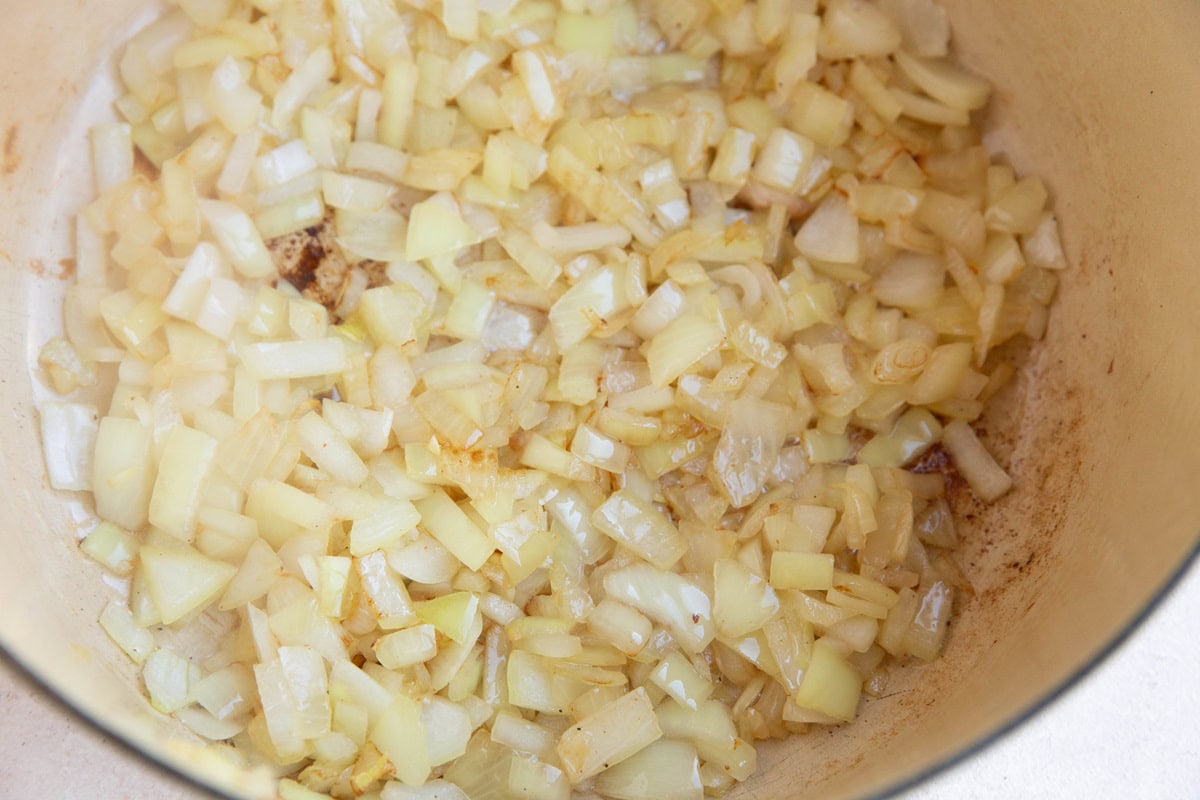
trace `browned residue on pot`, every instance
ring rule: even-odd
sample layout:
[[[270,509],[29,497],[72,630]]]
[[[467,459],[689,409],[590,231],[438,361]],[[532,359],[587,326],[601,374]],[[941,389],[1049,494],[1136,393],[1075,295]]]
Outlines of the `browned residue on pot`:
[[[50,279],[67,280],[74,276],[76,263],[74,258],[64,258],[59,260],[57,269],[47,265],[45,261],[39,258],[34,258],[29,263],[29,271],[37,277]]]
[[[15,124],[9,127],[5,133],[3,147],[2,169],[4,174],[9,175],[14,174],[20,166],[20,157],[17,151],[17,141],[19,134],[19,126]]]
[[[372,261],[349,262],[336,240],[332,215],[328,215],[315,225],[269,240],[267,244],[279,275],[307,298],[324,306],[332,313],[340,306],[351,281],[353,272],[360,271],[365,274],[367,287],[379,286],[387,282],[384,264]]]

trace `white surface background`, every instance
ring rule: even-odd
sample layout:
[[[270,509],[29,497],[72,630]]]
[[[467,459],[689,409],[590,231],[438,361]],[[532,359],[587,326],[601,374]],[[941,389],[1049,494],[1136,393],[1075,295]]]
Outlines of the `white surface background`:
[[[1195,569],[1137,634],[1091,676],[1017,731],[968,761],[903,796],[900,800],[1031,800],[1050,799],[1186,800],[1200,797],[1200,626],[1195,617],[1200,608],[1200,569]],[[184,787],[99,736],[32,689],[0,661],[0,800],[206,800],[206,796]]]
[[[956,797],[977,800],[1108,798],[1169,800],[1200,797],[1200,627],[1196,615],[1200,607],[1200,569],[1194,567],[1147,622],[1125,644],[1086,679],[1032,719],[983,752],[903,796],[902,800],[948,800]]]

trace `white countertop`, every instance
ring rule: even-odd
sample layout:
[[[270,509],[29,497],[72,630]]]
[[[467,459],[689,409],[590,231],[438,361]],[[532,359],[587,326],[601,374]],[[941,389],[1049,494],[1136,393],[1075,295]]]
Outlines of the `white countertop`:
[[[1140,798],[1168,800],[1200,797],[1200,620],[1200,569],[1195,569],[1133,638],[1083,682],[1015,732],[973,758],[904,795],[902,800],[1085,798]],[[121,800],[208,800],[207,796],[182,785],[101,737],[54,703],[41,696],[0,661],[0,778],[0,800],[60,799]]]
[[[1200,619],[1200,569],[1195,566],[1140,629],[1090,675],[1028,722],[981,753],[903,796],[903,800],[940,800],[960,797],[975,800],[1110,798],[1168,800],[1200,798]]]

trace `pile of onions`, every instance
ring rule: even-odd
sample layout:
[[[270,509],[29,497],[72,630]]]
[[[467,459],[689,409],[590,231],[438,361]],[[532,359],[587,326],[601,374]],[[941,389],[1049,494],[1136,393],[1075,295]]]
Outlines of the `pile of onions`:
[[[1015,371],[998,347],[1017,336],[1040,339],[1064,256],[1043,183],[991,161],[971,120],[990,87],[949,60],[946,17],[930,0],[334,0],[176,0],[177,7],[133,38],[120,59],[120,119],[92,133],[97,196],[77,217],[77,282],[68,290],[64,335],[41,351],[46,380],[65,396],[110,377],[116,388],[100,407],[75,399],[41,406],[49,478],[57,489],[92,492],[99,519],[81,548],[123,583],[99,622],[141,671],[150,703],[239,761],[276,765],[284,798],[494,798],[680,800],[719,795],[755,772],[755,742],[854,720],[862,695],[882,691],[887,663],[938,656],[962,574],[949,554],[957,539],[942,476],[909,469],[928,449],[942,445],[980,498],[994,501],[1012,484],[969,426]],[[282,242],[305,241],[318,276],[292,282],[279,278]]]

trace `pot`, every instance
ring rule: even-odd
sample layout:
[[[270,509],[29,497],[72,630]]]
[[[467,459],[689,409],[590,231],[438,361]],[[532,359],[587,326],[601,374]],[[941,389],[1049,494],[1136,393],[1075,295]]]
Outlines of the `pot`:
[[[1200,164],[1191,133],[1200,127],[1194,88],[1200,81],[1200,8],[1187,0],[1127,3],[947,0],[961,59],[998,87],[986,118],[987,142],[1023,173],[1043,176],[1051,189],[1070,260],[1046,337],[982,423],[987,441],[1016,478],[1016,490],[995,506],[978,507],[961,491],[953,497],[965,519],[958,558],[976,591],[961,601],[943,659],[893,672],[886,696],[866,703],[855,725],[760,748],[760,774],[731,797],[779,798],[861,796],[902,786],[1012,725],[1109,650],[1169,582],[1196,546],[1200,519],[1200,402],[1200,281],[1195,275]],[[70,220],[91,189],[86,130],[109,114],[115,90],[113,55],[130,34],[162,10],[145,0],[30,3],[0,0],[6,24],[0,38],[0,256],[6,289],[0,301],[0,387],[10,411],[0,423],[0,483],[6,500],[0,509],[0,647],[81,714],[162,764],[214,790],[236,797],[274,797],[265,773],[233,769],[180,736],[178,724],[154,712],[142,697],[135,671],[94,623],[108,595],[98,569],[78,552],[77,541],[90,512],[81,497],[50,491],[41,457],[35,403],[47,394],[36,373],[37,350],[58,331],[65,280],[71,272]]]

